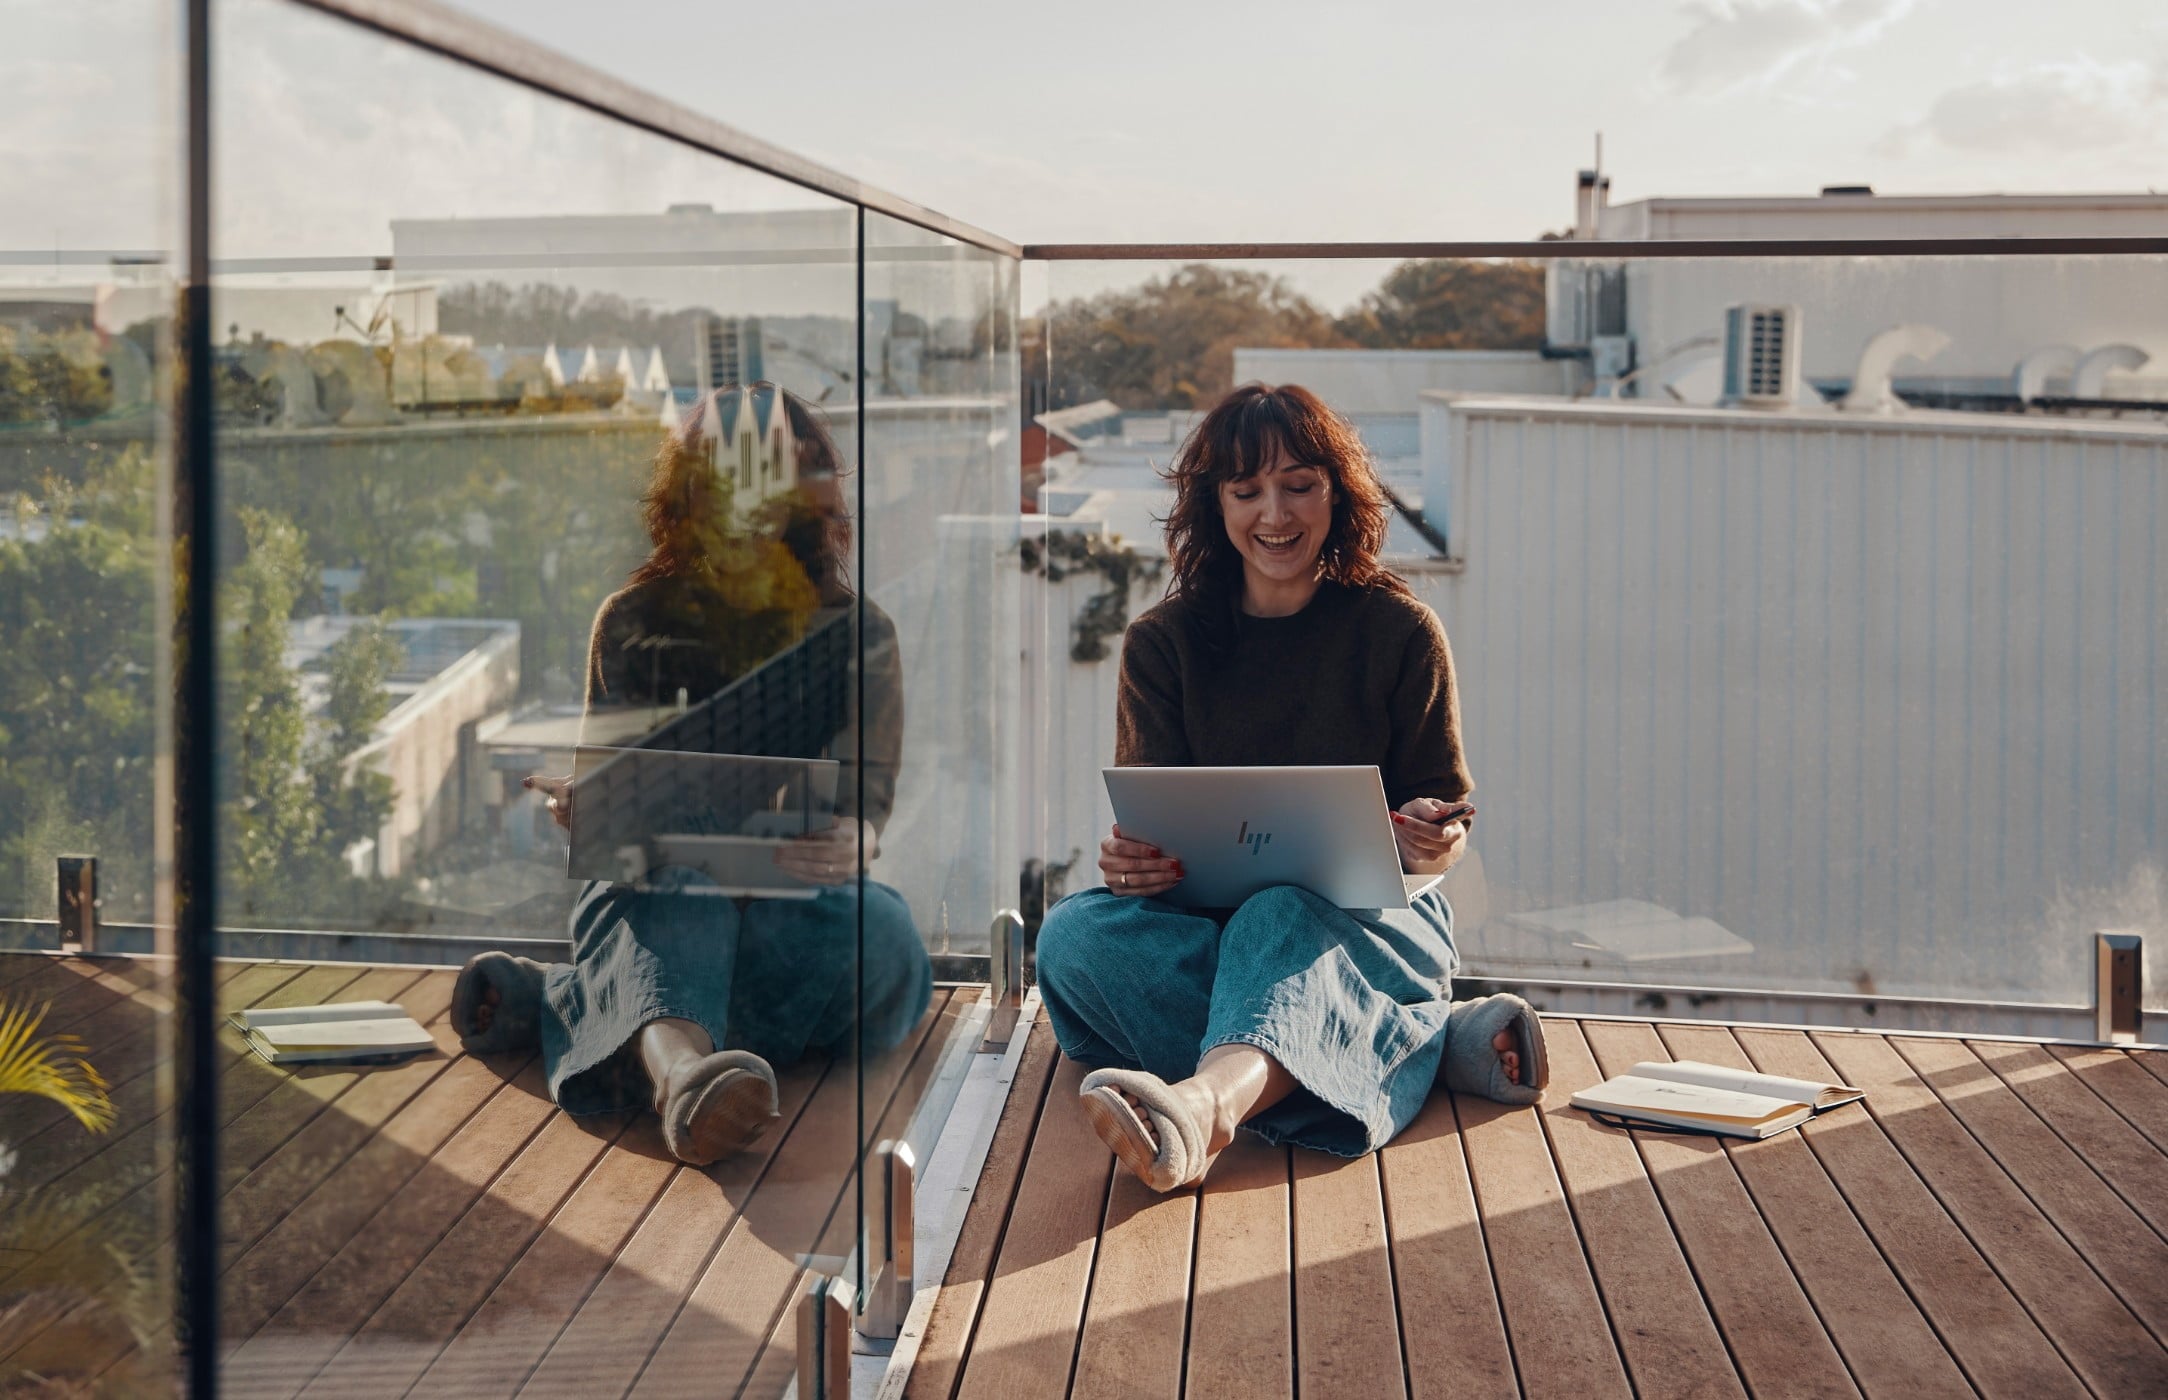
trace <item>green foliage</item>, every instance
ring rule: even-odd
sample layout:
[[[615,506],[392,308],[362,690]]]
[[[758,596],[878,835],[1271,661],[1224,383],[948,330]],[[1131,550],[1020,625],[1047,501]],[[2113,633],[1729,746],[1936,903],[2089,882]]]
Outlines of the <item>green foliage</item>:
[[[1254,271],[1194,263],[1137,287],[1054,304],[1049,310],[1039,347],[1047,362],[1026,369],[1047,374],[1052,404],[1063,407],[1106,397],[1127,410],[1207,408],[1233,386],[1233,352],[1237,347],[1510,349],[1540,346],[1544,327],[1543,278],[1536,264],[1431,260],[1403,262],[1343,316],[1330,316],[1280,278]]]
[[[152,522],[155,470],[148,450],[133,443],[116,453],[92,454],[76,486],[49,480],[40,496],[19,496],[13,504],[20,529],[0,542],[0,899],[13,909],[51,911],[54,855],[70,849],[96,851],[108,860],[103,875],[108,919],[148,918],[153,802],[155,549]]]
[[[226,824],[223,832],[229,888],[241,915],[259,914],[288,857],[313,843],[319,815],[302,769],[305,714],[297,677],[285,658],[290,619],[306,578],[302,535],[288,520],[257,508],[243,507],[238,514],[247,554],[226,572],[220,587],[227,601],[220,712],[228,727],[223,753]]]
[[[1048,335],[1054,404],[1075,404],[1106,397],[1129,409],[1208,407],[1233,386],[1233,351],[1238,347],[1335,347],[1349,344],[1327,314],[1281,279],[1259,272],[1194,263],[1142,286],[1056,304],[1048,314]]]
[[[1404,261],[1335,324],[1338,331],[1354,343],[1369,348],[1416,349],[1526,349],[1540,347],[1544,337],[1545,307],[1542,270],[1534,263],[1455,260]]]
[[[1020,546],[1020,565],[1026,574],[1041,574],[1051,583],[1057,583],[1074,574],[1096,574],[1105,585],[1084,603],[1072,625],[1071,658],[1080,665],[1098,662],[1109,657],[1107,639],[1124,633],[1129,620],[1129,605],[1133,589],[1158,585],[1167,565],[1163,558],[1146,558],[1118,538],[1072,530],[1049,530],[1043,546],[1027,537]]]
[[[389,775],[351,759],[368,742],[375,726],[391,708],[384,681],[402,660],[399,645],[380,621],[369,620],[354,627],[332,647],[327,657],[328,695],[321,735],[312,747],[307,772],[320,827],[314,853],[322,879],[337,883],[344,871],[343,854],[359,841],[377,836],[392,813],[395,791]]]
[[[38,335],[0,327],[0,424],[79,423],[97,417],[112,406],[112,386],[94,334],[80,330]]]
[[[36,1095],[62,1107],[91,1133],[104,1133],[113,1126],[116,1114],[104,1079],[84,1056],[84,1046],[77,1037],[67,1034],[36,1034],[50,1008],[50,1002],[35,1009],[0,996],[0,1094]]]

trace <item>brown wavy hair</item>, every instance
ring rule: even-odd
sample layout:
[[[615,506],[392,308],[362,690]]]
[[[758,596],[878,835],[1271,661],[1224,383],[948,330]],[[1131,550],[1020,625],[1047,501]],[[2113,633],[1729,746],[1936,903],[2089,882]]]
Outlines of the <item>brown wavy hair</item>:
[[[778,542],[795,558],[824,602],[837,602],[850,597],[848,562],[853,535],[839,492],[845,473],[843,457],[820,415],[800,398],[764,380],[748,386],[724,385],[692,403],[662,443],[641,501],[642,517],[654,548],[629,577],[634,583],[718,573],[761,542]],[[706,428],[709,402],[739,395],[742,387],[770,391],[781,401],[795,445],[797,489],[767,502],[743,521],[732,519],[733,486],[717,468]]]
[[[1270,386],[1255,382],[1238,386],[1212,408],[1182,444],[1166,477],[1176,489],[1176,503],[1164,523],[1172,576],[1170,596],[1233,606],[1240,595],[1243,562],[1225,527],[1219,503],[1219,486],[1255,476],[1280,444],[1293,460],[1320,469],[1331,483],[1332,519],[1319,555],[1319,578],[1355,588],[1377,588],[1412,597],[1408,584],[1379,563],[1392,507],[1369,454],[1353,426],[1307,389],[1297,385]]]

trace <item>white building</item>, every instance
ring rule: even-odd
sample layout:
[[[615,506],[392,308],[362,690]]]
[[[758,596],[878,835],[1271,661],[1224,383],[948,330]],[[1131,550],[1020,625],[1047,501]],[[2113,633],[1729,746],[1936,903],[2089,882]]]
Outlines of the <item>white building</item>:
[[[1906,368],[1898,387],[1969,395],[2005,392],[2025,357],[2061,345],[2082,354],[2112,345],[2131,344],[2151,363],[2114,369],[2100,388],[2108,399],[2168,399],[2168,260],[2156,257],[2044,255],[1963,258],[1895,254],[1851,258],[1562,259],[1546,264],[1547,338],[1550,351],[1586,354],[1589,375],[1601,383],[1639,369],[1645,377],[1683,356],[1704,355],[1728,304],[1791,304],[1801,308],[1807,343],[1804,376],[1827,390],[1847,386],[1866,340],[1896,323],[1926,324],[1946,332],[1951,344],[1930,362]],[[1610,206],[1605,182],[1590,186],[1584,171],[1578,234],[1625,242],[1684,239],[1901,239],[1943,237],[2159,236],[2168,229],[2168,195],[1962,195],[1884,196],[1835,188],[1817,197],[1661,198]],[[2049,393],[2069,391],[2067,367],[2049,380]]]

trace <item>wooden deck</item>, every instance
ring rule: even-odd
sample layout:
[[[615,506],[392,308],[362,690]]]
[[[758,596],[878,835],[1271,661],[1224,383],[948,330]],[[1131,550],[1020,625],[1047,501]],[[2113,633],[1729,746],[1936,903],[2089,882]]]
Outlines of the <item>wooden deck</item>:
[[[1548,1018],[1554,1081],[1540,1111],[1437,1095],[1414,1126],[1377,1155],[1352,1161],[1238,1141],[1202,1189],[1156,1197],[1114,1166],[1073,1104],[1081,1071],[1055,1054],[1042,1023],[1027,1046],[905,1392],[919,1400],[1054,1395],[1082,1397],[1701,1396],[2163,1396],[2168,1383],[2168,1054],[1925,1037]],[[1728,1142],[1606,1129],[1565,1104],[1569,1093],[1643,1059],[1689,1058],[1862,1086],[1869,1098],[1765,1143]]]
[[[849,1173],[858,1121],[858,1078],[847,1065],[805,1062],[781,1075],[783,1122],[743,1155],[702,1171],[668,1158],[652,1114],[576,1120],[554,1109],[533,1056],[465,1056],[447,1027],[450,970],[234,962],[218,969],[227,1008],[381,998],[399,1001],[435,1033],[441,1052],[389,1067],[272,1069],[221,1030],[225,1393],[237,1396],[780,1395],[795,1373],[795,1324],[787,1305],[810,1260],[832,1268],[856,1246],[857,1202]],[[76,1033],[112,1086],[119,1126],[95,1137],[38,1100],[0,1098],[0,1142],[17,1152],[9,1189],[45,1186],[65,1200],[59,1223],[0,1257],[0,1390],[27,1375],[118,1378],[140,1353],[126,1329],[84,1307],[53,1318],[9,1319],[8,1298],[72,1241],[114,1239],[158,1251],[169,1184],[156,1066],[166,991],[147,963],[0,956],[0,993],[53,1005],[45,1029]],[[902,1134],[973,995],[942,990],[913,1037],[865,1071],[867,1141]]]

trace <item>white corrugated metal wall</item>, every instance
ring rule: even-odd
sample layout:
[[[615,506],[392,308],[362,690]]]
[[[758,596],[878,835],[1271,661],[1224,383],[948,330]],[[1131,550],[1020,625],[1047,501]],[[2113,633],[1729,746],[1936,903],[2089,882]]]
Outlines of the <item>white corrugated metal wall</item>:
[[[1495,936],[1498,913],[1633,897],[1713,920],[1754,943],[1755,953],[1668,976],[1730,985],[1811,984],[2060,1002],[2090,1000],[2089,932],[2116,925],[2168,931],[2159,789],[2168,747],[2158,703],[2168,621],[2159,559],[2168,440],[2158,429],[1941,415],[1874,420],[1493,401],[1425,404],[1426,455],[1445,454],[1454,547],[1466,572],[1418,580],[1455,642]],[[1474,932],[1475,960],[1512,960],[1510,942]]]

